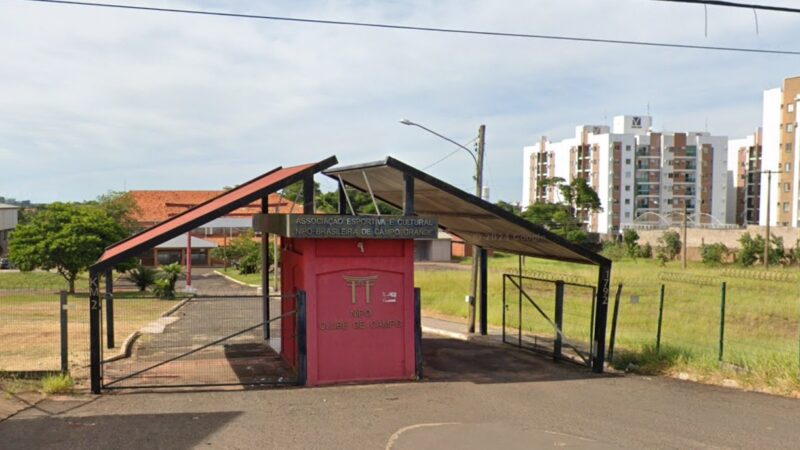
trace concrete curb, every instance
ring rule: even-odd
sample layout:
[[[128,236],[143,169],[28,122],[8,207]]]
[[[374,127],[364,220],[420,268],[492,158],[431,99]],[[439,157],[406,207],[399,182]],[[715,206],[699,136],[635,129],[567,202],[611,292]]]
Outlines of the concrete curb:
[[[186,298],[163,313],[162,313],[160,317],[165,317],[169,316],[185,305],[192,297],[187,297],[189,298]]]
[[[244,286],[254,288],[261,288],[261,286],[259,285],[249,284],[236,279],[229,276],[217,270],[215,270],[212,272],[234,283]]]
[[[137,330],[126,337],[122,345],[119,353],[103,360],[103,363],[113,362],[122,359],[131,357],[133,345],[141,335],[141,331]],[[178,310],[191,300],[191,296],[176,304],[160,315],[160,317],[165,317],[169,316]]]
[[[141,332],[137,330],[130,334],[125,340],[122,345],[119,353],[111,357],[107,358],[102,361],[103,363],[107,363],[130,357],[132,352],[133,345],[137,339],[141,336]]]

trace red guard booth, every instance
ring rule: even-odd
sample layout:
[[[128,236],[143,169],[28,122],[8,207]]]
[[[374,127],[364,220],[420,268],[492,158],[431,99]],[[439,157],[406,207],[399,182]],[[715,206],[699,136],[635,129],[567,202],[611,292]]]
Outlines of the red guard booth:
[[[281,354],[285,361],[297,370],[305,370],[306,386],[352,382],[412,379],[417,377],[421,358],[420,349],[419,303],[415,299],[413,268],[413,239],[435,238],[438,228],[435,218],[400,216],[287,215],[269,214],[256,221],[264,222],[264,230],[281,236],[281,280],[282,314],[290,314],[297,306],[295,294],[305,292],[306,353],[304,369],[301,364],[302,350],[297,341],[297,321],[284,320],[281,332]]]

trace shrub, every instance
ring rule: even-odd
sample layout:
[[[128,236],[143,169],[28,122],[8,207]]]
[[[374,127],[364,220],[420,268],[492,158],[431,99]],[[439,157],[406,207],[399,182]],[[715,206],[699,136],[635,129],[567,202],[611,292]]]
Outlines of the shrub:
[[[715,266],[723,263],[723,260],[728,253],[728,249],[723,243],[714,243],[716,244],[704,245],[701,246],[702,262],[707,265],[711,266]]]
[[[644,246],[640,246],[639,255],[639,257],[649,259],[653,257],[653,249],[650,243],[648,241]]]
[[[681,246],[680,235],[674,231],[665,231],[658,240],[657,258],[663,262],[674,260],[680,252]]]
[[[162,275],[163,279],[167,281],[169,285],[170,290],[174,293],[175,289],[175,285],[178,278],[183,272],[183,268],[176,262],[167,265],[161,266]]]
[[[738,259],[739,264],[746,267],[754,264],[757,262],[763,264],[764,260],[765,239],[759,234],[752,238],[748,232],[741,235],[739,240],[740,248]],[[771,234],[769,256],[768,254],[770,264],[778,264],[787,255],[784,247],[782,238]]]
[[[261,270],[261,258],[260,251],[255,252],[250,252],[241,257],[238,262],[238,270],[240,274],[250,274],[259,273]]]
[[[156,271],[152,268],[146,267],[140,265],[140,266],[130,270],[126,278],[137,286],[140,292],[144,291],[156,281],[157,275]]]
[[[631,229],[626,229],[623,233],[623,240],[627,256],[634,258],[638,257],[639,251],[639,247],[638,243],[639,235],[635,230]]]
[[[605,241],[603,244],[603,248],[601,254],[605,257],[613,261],[618,261],[622,259],[626,256],[626,251],[623,245],[615,241]]]
[[[50,375],[43,378],[41,382],[42,386],[42,391],[47,394],[67,394],[72,392],[74,386],[74,382],[72,378],[69,374],[59,374],[57,375]]]
[[[169,280],[165,278],[155,280],[153,284],[153,292],[158,298],[163,299],[175,299],[175,288],[170,284]]]

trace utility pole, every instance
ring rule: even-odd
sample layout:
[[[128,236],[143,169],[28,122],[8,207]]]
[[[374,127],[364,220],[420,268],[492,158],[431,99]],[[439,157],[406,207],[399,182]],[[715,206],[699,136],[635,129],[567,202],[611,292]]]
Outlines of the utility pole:
[[[682,268],[685,269],[687,268],[687,214],[687,201],[684,197],[683,206],[682,229]]]
[[[766,234],[765,238],[764,259],[764,265],[765,269],[769,269],[769,260],[770,238],[770,218],[771,196],[771,177],[772,173],[781,173],[778,171],[774,171],[768,170],[762,172],[768,174],[767,183],[766,217]]]
[[[474,245],[472,249],[471,297],[469,306],[468,333],[474,333],[475,329],[477,293],[477,289],[479,270],[479,247]],[[485,125],[480,125],[478,133],[477,146],[476,185],[475,195],[482,199],[482,185],[484,157],[485,129]]]

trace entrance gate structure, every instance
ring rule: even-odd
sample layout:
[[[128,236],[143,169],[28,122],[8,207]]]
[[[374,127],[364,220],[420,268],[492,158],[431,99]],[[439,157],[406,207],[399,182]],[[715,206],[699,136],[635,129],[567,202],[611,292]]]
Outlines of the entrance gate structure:
[[[435,238],[437,226],[479,248],[479,333],[488,334],[488,250],[595,266],[599,268],[597,286],[593,286],[588,351],[564,340],[564,327],[556,327],[562,345],[572,346],[595,373],[603,372],[611,262],[602,256],[571,243],[541,227],[392,158],[372,163],[332,168],[335,156],[316,163],[273,170],[108,248],[90,270],[91,389],[98,394],[104,388],[150,385],[137,379],[160,380],[171,366],[208,366],[209,352],[226,356],[214,359],[238,376],[233,384],[289,383],[308,385],[356,381],[419,378],[422,374],[422,349],[419,290],[413,287],[413,238]],[[114,266],[139,255],[142,251],[193,230],[199,226],[260,199],[263,206],[254,226],[261,234],[262,261],[268,261],[268,233],[281,234],[281,292],[270,297],[268,270],[263,270],[261,295],[194,296],[163,315],[161,324],[166,328],[176,315],[214,315],[212,311],[242,310],[246,321],[205,334],[201,339],[172,352],[151,352],[139,366],[121,369],[103,357],[103,347],[114,347],[114,293],[110,275]],[[314,174],[321,171],[339,183],[339,215],[314,215]],[[304,215],[268,214],[268,194],[302,181]],[[404,211],[402,216],[359,216],[350,203],[347,190],[353,188],[368,193],[377,209],[379,199]],[[102,302],[99,281],[104,273],[107,281],[105,294],[106,336],[103,340]],[[273,370],[252,370],[252,364],[273,358]],[[220,381],[200,379],[196,383],[177,381],[181,385],[209,385]],[[280,340],[279,349],[274,352],[273,340]],[[179,333],[179,326],[172,326],[168,332]]]

